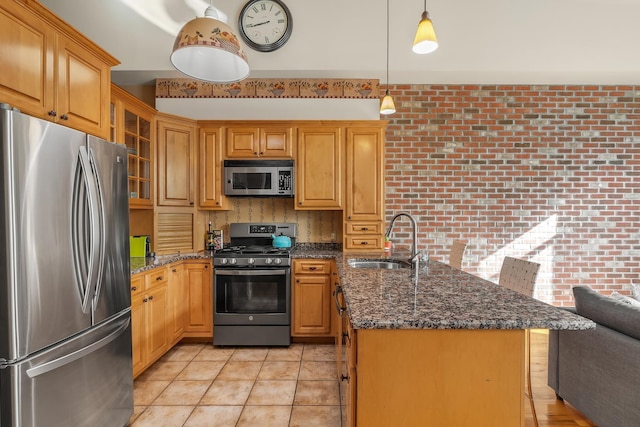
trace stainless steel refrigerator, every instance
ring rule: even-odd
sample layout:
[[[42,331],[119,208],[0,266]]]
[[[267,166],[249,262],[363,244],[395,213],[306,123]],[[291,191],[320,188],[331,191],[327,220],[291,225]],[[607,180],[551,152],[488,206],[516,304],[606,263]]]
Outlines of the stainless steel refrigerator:
[[[2,427],[13,426],[125,426],[133,411],[133,391],[131,345],[127,153],[126,148],[62,126],[26,115],[0,104],[0,277],[0,423]]]

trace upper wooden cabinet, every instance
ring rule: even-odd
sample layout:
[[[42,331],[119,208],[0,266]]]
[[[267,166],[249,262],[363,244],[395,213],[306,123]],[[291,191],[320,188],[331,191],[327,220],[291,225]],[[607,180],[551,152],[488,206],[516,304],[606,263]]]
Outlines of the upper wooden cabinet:
[[[342,130],[340,126],[305,126],[298,127],[297,138],[297,151],[295,197],[295,209],[336,210],[342,209],[342,189],[343,151]]]
[[[0,70],[0,101],[8,103],[26,113],[55,122],[107,139],[109,135],[110,69],[119,62],[36,2],[31,2],[27,5],[23,2],[9,0],[0,3]]]
[[[128,164],[130,207],[135,208],[153,208],[153,186],[155,151],[155,118],[156,110],[136,98],[116,85],[112,85],[110,109],[110,140],[127,146],[128,154]]]
[[[195,176],[195,145],[197,130],[195,121],[165,114],[158,114],[156,118],[157,128],[158,158],[158,206],[194,206]]]
[[[293,127],[284,125],[253,124],[244,126],[231,126],[226,129],[226,147],[225,154],[226,158],[256,158],[260,157],[267,158],[285,158],[289,159],[293,157]]]
[[[344,214],[343,247],[344,251],[361,251],[382,250],[384,246],[384,132],[385,121],[376,126],[350,127],[346,128],[346,167],[345,188],[346,200]]]
[[[226,198],[223,194],[223,179],[222,148],[223,128],[220,126],[209,126],[202,123],[200,128],[199,147],[199,208],[209,210],[222,209],[226,209]]]

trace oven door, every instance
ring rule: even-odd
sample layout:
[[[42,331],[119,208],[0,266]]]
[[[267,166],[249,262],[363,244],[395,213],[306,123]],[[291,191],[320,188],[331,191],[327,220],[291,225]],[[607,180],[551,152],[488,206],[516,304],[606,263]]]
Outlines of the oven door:
[[[290,268],[282,269],[233,269],[215,268],[214,273],[214,325],[238,325],[290,325],[291,292],[290,279]]]

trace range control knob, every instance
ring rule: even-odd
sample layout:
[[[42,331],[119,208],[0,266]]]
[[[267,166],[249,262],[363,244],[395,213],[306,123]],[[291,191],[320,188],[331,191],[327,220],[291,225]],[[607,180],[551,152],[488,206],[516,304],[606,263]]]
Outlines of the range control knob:
[[[264,264],[270,265],[268,264],[272,264],[273,260],[270,258],[266,258],[264,262],[266,263]]]
[[[283,261],[279,258],[277,258],[274,260],[275,264],[281,264],[282,262]]]
[[[232,258],[229,260],[229,264],[233,265],[237,264],[237,260],[236,258]]]
[[[222,265],[226,265],[228,263],[228,259],[226,258],[222,258],[220,261],[220,262]]]
[[[253,258],[249,258],[247,261],[249,265],[251,265],[255,264],[255,259]]]

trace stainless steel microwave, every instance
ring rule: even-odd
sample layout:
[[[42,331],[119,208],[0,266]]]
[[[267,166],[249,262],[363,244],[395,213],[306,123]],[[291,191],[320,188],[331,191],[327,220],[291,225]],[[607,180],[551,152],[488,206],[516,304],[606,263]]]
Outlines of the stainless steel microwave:
[[[281,197],[294,197],[294,164],[293,160],[224,160],[224,192],[226,196]]]

